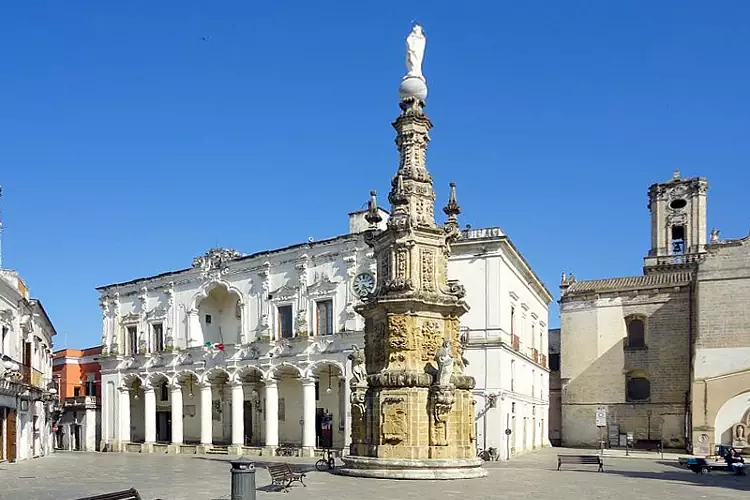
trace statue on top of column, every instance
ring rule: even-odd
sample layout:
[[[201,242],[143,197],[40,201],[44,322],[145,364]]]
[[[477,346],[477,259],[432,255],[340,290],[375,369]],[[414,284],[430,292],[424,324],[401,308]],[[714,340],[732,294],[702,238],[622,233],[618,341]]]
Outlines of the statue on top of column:
[[[422,64],[424,57],[426,42],[426,38],[424,34],[423,29],[420,25],[415,24],[406,41],[406,47],[407,51],[406,58],[407,73],[406,78],[413,77],[424,79],[422,72]]]

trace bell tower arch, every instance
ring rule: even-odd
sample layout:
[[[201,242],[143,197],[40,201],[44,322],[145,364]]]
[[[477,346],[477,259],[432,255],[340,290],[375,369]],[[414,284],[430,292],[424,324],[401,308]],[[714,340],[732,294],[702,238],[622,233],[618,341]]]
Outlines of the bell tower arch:
[[[693,264],[705,250],[707,238],[706,206],[708,183],[704,177],[682,178],[679,171],[675,171],[670,181],[651,185],[648,194],[649,202],[648,206],[651,216],[651,247],[644,263],[644,272],[653,271],[665,266]]]

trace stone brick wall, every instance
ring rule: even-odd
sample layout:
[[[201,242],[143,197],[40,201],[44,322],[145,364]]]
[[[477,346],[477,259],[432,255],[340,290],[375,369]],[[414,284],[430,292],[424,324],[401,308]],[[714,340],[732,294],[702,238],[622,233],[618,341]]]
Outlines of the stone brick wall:
[[[565,445],[597,445],[599,432],[595,425],[595,410],[597,405],[607,405],[609,410],[609,423],[619,425],[621,433],[634,432],[636,440],[649,438],[664,440],[668,446],[679,447],[684,445],[685,398],[690,386],[690,350],[689,333],[690,294],[687,286],[666,291],[652,290],[628,292],[592,299],[567,298],[561,303],[562,319],[561,347],[562,409],[562,438]],[[647,373],[651,384],[651,398],[644,402],[628,402],[626,395],[626,374],[632,370],[641,370]],[[646,349],[628,350],[625,343],[627,334],[625,318],[634,314],[643,315],[646,323]]]

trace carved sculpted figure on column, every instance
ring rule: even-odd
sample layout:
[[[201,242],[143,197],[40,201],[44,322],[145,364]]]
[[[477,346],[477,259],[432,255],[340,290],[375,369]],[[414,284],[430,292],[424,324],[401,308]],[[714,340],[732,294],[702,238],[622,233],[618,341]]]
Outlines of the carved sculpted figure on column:
[[[445,387],[450,385],[451,377],[453,373],[455,361],[450,351],[451,347],[451,341],[444,341],[441,347],[436,351],[435,360],[438,366],[438,371],[436,379],[437,386]]]

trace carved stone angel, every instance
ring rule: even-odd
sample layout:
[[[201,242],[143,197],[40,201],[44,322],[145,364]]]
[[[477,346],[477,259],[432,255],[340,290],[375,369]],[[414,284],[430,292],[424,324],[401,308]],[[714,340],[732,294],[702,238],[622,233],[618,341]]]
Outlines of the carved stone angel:
[[[353,385],[366,385],[367,378],[367,374],[365,366],[365,355],[356,345],[352,345],[353,352],[347,356],[352,362]]]
[[[441,386],[449,386],[452,374],[453,374],[455,361],[451,353],[451,343],[448,341],[444,341],[441,347],[436,351],[435,360],[438,366],[438,372],[436,378],[436,385]]]

